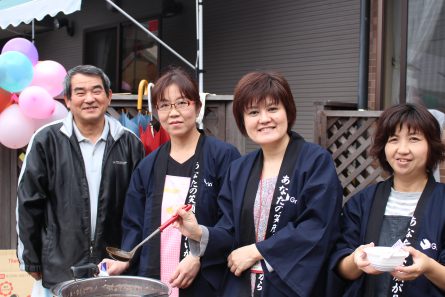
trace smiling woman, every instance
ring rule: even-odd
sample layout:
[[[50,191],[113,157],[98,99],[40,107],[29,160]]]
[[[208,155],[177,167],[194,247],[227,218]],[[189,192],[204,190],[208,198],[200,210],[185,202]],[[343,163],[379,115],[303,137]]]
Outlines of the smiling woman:
[[[418,192],[422,191],[427,179],[427,173],[426,166],[428,155],[428,143],[426,137],[421,131],[408,128],[407,124],[403,124],[400,128],[398,128],[392,136],[388,138],[385,148],[385,154],[387,157],[387,161],[393,172],[395,178],[398,179],[402,178],[406,180],[405,184],[409,186],[412,189],[402,189],[406,191],[410,190]],[[416,181],[421,181],[420,187],[417,189],[412,188],[417,185]],[[401,188],[404,185],[400,185]]]
[[[267,146],[272,146],[279,145],[280,140],[282,140],[282,135],[286,134],[288,127],[286,112],[284,106],[281,102],[276,103],[270,98],[265,99],[262,103],[258,103],[247,108],[244,115],[244,123],[247,134],[251,140],[260,145]]]
[[[445,147],[441,140],[441,130],[438,123],[425,107],[415,104],[399,104],[385,110],[378,121],[371,153],[385,170],[393,175],[385,181],[367,188],[360,192],[349,200],[344,208],[342,219],[342,229],[343,235],[336,248],[331,261],[333,269],[345,280],[346,290],[342,296],[388,296],[390,291],[392,296],[408,296],[444,296],[445,288],[445,251],[443,244],[445,233],[445,185],[434,181],[432,173],[435,168],[445,157]],[[411,255],[403,266],[398,266],[389,273],[383,273],[386,269],[371,264],[366,251],[370,246],[391,246],[399,240],[408,247],[403,248]]]
[[[173,214],[179,206],[186,204],[193,205],[193,211],[201,224],[213,227],[221,213],[216,198],[230,163],[240,155],[233,146],[199,132],[196,126],[196,121],[201,105],[197,84],[187,72],[175,67],[162,75],[154,86],[152,104],[156,108],[161,125],[170,134],[170,140],[145,158],[140,164],[133,174],[131,185],[127,195],[122,224],[124,229],[122,249],[131,250],[158,227],[164,221]],[[140,276],[156,278],[174,287],[170,296],[217,296],[216,290],[200,272],[200,257],[191,255],[188,240],[173,228],[167,228],[157,237],[152,238],[133,259],[132,263],[106,260],[109,275],[122,273],[126,268]]]
[[[296,107],[289,85],[282,75],[272,72],[252,72],[241,78],[234,91],[233,111],[239,130],[262,148],[233,162],[229,170],[218,199],[223,215],[215,227],[199,226],[192,215],[180,210],[181,219],[176,225],[184,235],[195,241],[196,248],[191,251],[202,256],[202,270],[213,286],[222,288],[222,296],[261,296],[265,297],[296,296],[327,296],[326,283],[327,259],[339,230],[337,222],[340,211],[342,191],[331,156],[319,146],[307,142],[291,129],[296,117]],[[227,274],[223,266],[227,266],[231,273]]]
[[[181,92],[177,84],[173,83],[165,89],[161,100],[157,100],[156,108],[158,111],[158,116],[162,126],[168,133],[172,137],[179,137],[184,139],[199,135],[199,133],[196,128],[196,119],[199,113],[200,107],[201,105],[199,101],[197,103],[187,98],[182,98],[185,96]]]

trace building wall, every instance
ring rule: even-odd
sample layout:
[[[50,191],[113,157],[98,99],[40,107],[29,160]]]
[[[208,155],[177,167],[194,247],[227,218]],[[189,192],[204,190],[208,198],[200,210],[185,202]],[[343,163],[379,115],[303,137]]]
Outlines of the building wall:
[[[298,111],[296,124],[294,128],[306,138],[312,141],[314,118],[314,102],[326,100],[356,102],[358,70],[359,36],[359,1],[351,0],[282,0],[278,1],[258,0],[213,0],[204,2],[204,34],[204,60],[205,76],[204,83],[206,91],[219,94],[230,94],[239,78],[244,74],[253,70],[274,70],[283,73],[289,82],[295,98]],[[247,141],[247,152],[255,147]]]
[[[377,73],[377,64],[378,28],[378,0],[371,0],[370,13],[370,32],[369,53],[368,90],[368,107],[371,111],[376,109],[376,97],[377,87],[376,83]]]
[[[17,187],[17,150],[11,150],[1,145],[0,146],[0,249],[4,249],[15,248],[17,240],[15,228],[16,191]]]

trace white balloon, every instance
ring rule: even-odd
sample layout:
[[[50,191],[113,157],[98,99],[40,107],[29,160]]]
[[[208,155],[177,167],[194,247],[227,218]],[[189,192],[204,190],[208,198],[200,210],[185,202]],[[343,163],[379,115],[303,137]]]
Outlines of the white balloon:
[[[0,143],[9,148],[13,149],[17,149],[26,146],[31,138],[34,132],[34,120],[24,115],[17,104],[13,104],[4,110],[0,115]]]

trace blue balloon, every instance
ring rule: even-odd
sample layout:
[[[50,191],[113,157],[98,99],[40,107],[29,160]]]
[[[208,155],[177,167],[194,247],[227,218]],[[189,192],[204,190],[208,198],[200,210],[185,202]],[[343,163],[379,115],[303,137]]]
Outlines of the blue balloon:
[[[33,78],[34,73],[33,66],[31,62],[28,57],[21,53],[16,51],[8,51],[0,55],[0,87],[10,92],[18,92],[22,90],[30,84]]]

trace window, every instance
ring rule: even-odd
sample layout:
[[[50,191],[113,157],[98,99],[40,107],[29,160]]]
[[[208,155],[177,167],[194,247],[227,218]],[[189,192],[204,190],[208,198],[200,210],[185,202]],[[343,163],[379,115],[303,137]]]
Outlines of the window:
[[[445,6],[443,0],[395,0],[393,1],[386,1],[385,14],[386,15],[384,73],[384,107],[399,102],[416,102],[423,103],[429,108],[445,110]]]
[[[121,90],[136,93],[138,88],[139,83],[143,78],[149,81],[153,81],[157,78],[158,72],[158,46],[154,39],[148,36],[148,34],[133,24],[129,24],[122,26],[122,38],[121,73],[122,81],[121,86]],[[150,31],[156,35],[158,32],[158,20],[153,20],[149,21],[143,22]]]
[[[143,79],[150,81],[154,81],[158,76],[159,62],[159,50],[156,41],[140,28],[132,23],[126,22],[110,28],[89,30],[85,34],[85,48],[84,63],[95,65],[103,69],[111,79],[113,92],[124,92],[137,93],[139,82]],[[145,19],[140,23],[154,34],[158,35],[159,19]]]
[[[114,28],[110,28],[97,30],[86,33],[84,42],[85,46],[84,64],[94,65],[101,68],[110,78],[112,90],[117,91],[121,89],[118,83],[118,74],[116,70],[117,60],[117,44],[118,40],[117,35],[118,30],[115,26]]]

